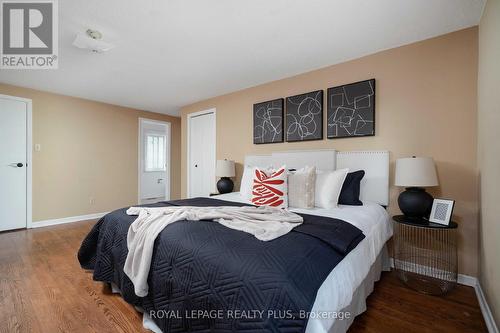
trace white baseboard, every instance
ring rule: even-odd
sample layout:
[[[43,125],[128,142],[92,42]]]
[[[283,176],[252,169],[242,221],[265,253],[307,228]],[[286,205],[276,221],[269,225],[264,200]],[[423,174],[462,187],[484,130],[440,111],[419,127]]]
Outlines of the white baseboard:
[[[88,220],[96,219],[100,218],[109,213],[110,212],[104,212],[102,213],[98,213],[76,216],[68,217],[56,219],[53,219],[38,221],[32,223],[31,228],[37,228],[56,225],[76,222]]]
[[[458,274],[457,279],[457,283],[468,286],[475,287],[477,283],[477,278],[475,277],[470,276],[462,274]],[[426,266],[415,264],[410,265],[414,268],[419,268],[419,271],[415,271],[415,273],[428,271],[431,272],[433,271],[438,273],[441,271],[438,269],[430,268]],[[390,258],[390,264],[391,268],[394,268],[394,258]]]
[[[473,287],[475,288],[478,283],[478,279],[475,277],[467,275],[462,274],[458,274],[457,281],[458,284],[466,285],[467,286]]]
[[[489,333],[499,333],[499,331],[493,316],[482,289],[480,284],[478,280],[476,278],[477,284],[476,282],[475,289],[476,293],[483,317],[485,321]]]
[[[464,285],[470,286],[474,288],[482,314],[486,324],[489,333],[499,333],[499,331],[495,321],[480,284],[478,278],[470,276],[461,274],[459,274],[457,283]]]
[[[469,286],[474,288],[477,296],[481,311],[487,327],[489,333],[499,333],[499,331],[492,314],[489,306],[487,302],[484,294],[480,285],[479,280],[475,277],[462,274],[458,274],[457,281],[458,284]],[[390,257],[391,268],[394,268],[394,259]]]
[[[482,314],[486,324],[489,333],[499,333],[499,331],[495,321],[480,284],[478,278],[470,276],[461,274],[459,274],[457,283],[464,285],[470,286],[474,288]]]

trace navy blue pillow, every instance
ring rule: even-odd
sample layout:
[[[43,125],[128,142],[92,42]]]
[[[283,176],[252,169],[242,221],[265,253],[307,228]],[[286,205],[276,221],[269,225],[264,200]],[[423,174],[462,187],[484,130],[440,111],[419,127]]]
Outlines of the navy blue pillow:
[[[365,174],[365,170],[360,170],[350,173],[348,173],[342,187],[338,203],[344,205],[350,205],[359,206],[364,204],[359,200],[360,193],[360,183]]]

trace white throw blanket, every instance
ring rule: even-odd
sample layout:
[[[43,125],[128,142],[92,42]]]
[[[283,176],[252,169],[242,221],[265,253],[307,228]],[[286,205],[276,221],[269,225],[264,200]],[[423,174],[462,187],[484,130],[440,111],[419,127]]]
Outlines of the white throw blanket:
[[[148,287],[147,280],[149,273],[152,257],[154,243],[157,236],[166,226],[177,221],[186,220],[196,221],[203,220],[213,220],[227,227],[252,234],[258,239],[264,241],[272,240],[286,234],[303,222],[303,218],[297,214],[281,209],[269,207],[233,207],[227,206],[213,207],[174,206],[176,207],[132,207],[127,210],[127,215],[139,215],[129,228],[127,238],[128,254],[125,262],[124,271],[133,283],[136,295],[142,297],[148,295]]]

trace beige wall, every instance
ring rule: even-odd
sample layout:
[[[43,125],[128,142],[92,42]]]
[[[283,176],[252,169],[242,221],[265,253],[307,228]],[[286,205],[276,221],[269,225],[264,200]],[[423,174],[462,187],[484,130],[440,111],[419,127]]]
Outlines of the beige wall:
[[[171,197],[176,198],[180,197],[180,118],[136,110],[103,103],[1,84],[0,94],[28,98],[33,100],[33,143],[40,143],[42,148],[40,152],[33,152],[33,221],[67,217],[108,211],[137,203],[138,193],[138,118],[143,117],[171,122],[172,136]],[[90,205],[90,197],[95,198],[95,203]]]
[[[500,203],[500,136],[498,128],[500,121],[500,105],[498,99],[500,95],[500,0],[488,0],[479,28],[479,65],[478,88],[478,163],[480,171],[480,195],[481,199],[480,222],[480,282],[496,321],[500,326]]]
[[[217,111],[217,157],[233,159],[242,164],[245,154],[265,153],[295,149],[334,148],[339,150],[374,149],[389,149],[392,153],[392,161],[398,157],[414,155],[431,156],[436,160],[441,186],[433,192],[436,196],[456,199],[455,218],[460,225],[459,254],[459,269],[461,273],[478,276],[478,176],[476,167],[477,143],[477,28],[471,28],[429,40],[389,50],[351,61],[189,105],[182,109],[182,195],[186,194],[186,114],[214,107]],[[376,137],[371,137],[264,145],[252,145],[252,107],[255,103],[376,77],[377,82],[376,115]],[[398,211],[396,199],[400,189],[392,187],[390,211],[393,215]],[[393,163],[391,163],[391,184],[393,181]],[[239,165],[237,178],[241,176],[242,171]]]

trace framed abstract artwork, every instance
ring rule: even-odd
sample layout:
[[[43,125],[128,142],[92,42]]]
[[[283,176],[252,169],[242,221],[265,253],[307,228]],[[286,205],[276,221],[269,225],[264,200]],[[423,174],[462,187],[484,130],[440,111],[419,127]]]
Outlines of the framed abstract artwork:
[[[265,102],[259,103],[253,105],[253,143],[256,144],[279,143],[284,141],[283,126],[284,98],[281,98]]]
[[[375,135],[375,79],[371,79],[327,89],[327,138],[337,138],[367,136],[371,136]]]
[[[286,140],[289,142],[313,140],[319,140],[323,139],[323,90],[319,90],[317,91],[311,92],[286,98]]]
[[[455,200],[439,199],[434,199],[429,220],[431,222],[445,225],[449,225],[450,221],[453,211]]]

